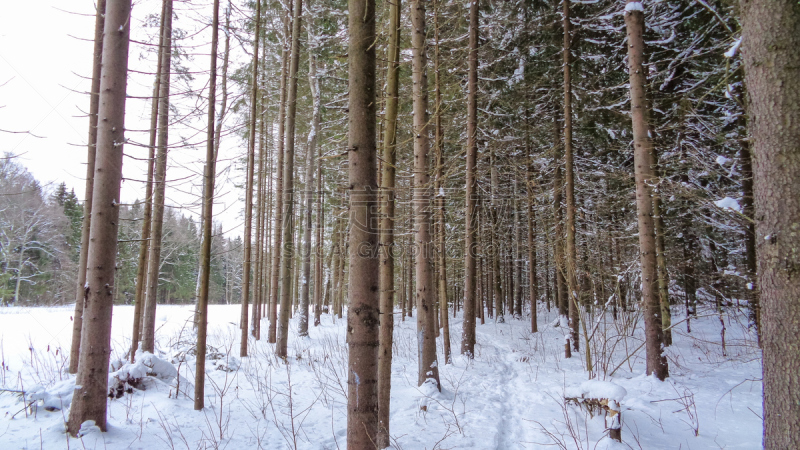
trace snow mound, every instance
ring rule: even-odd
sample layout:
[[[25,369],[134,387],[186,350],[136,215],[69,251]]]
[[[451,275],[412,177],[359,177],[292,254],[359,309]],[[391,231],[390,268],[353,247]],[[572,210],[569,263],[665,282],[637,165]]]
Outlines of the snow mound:
[[[234,372],[239,369],[241,364],[239,358],[231,357],[226,360],[219,360],[215,362],[214,366],[216,370],[228,372]]]
[[[101,433],[102,431],[96,424],[95,420],[87,420],[81,424],[80,428],[77,434],[79,438],[95,433]]]
[[[110,397],[118,398],[122,396],[124,392],[131,392],[131,388],[141,388],[143,379],[147,377],[153,377],[166,383],[170,382],[178,376],[177,370],[171,363],[156,356],[148,352],[137,351],[134,364],[129,363],[124,365],[118,370],[109,374],[108,388]]]
[[[427,411],[431,400],[435,399],[441,396],[441,394],[438,388],[435,380],[428,378],[418,389],[420,393],[419,402],[419,409],[423,411]]]
[[[639,11],[644,11],[643,4],[640,2],[630,2],[626,4],[625,10],[626,12]]]
[[[39,385],[33,387],[28,394],[28,399],[32,401],[42,402],[36,406],[40,406],[49,411],[55,411],[64,409],[70,405],[76,388],[75,381],[75,377],[57,383],[49,388],[45,388]]]
[[[565,397],[580,399],[607,399],[620,403],[627,394],[626,389],[616,383],[605,381],[590,380],[582,383],[580,386],[574,386],[568,387],[565,391]]]

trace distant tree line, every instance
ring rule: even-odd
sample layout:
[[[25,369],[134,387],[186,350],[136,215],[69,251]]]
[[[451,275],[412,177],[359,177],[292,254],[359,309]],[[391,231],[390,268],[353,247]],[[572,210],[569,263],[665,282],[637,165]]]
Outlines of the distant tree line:
[[[83,205],[74,192],[61,182],[54,188],[41,184],[20,162],[7,154],[0,162],[0,303],[6,306],[62,305],[74,302],[74,285],[77,275],[83,213]],[[159,302],[170,304],[194,303],[199,262],[200,230],[196,220],[177,209],[167,206],[164,215],[163,251],[159,279]],[[142,203],[137,201],[131,205],[120,205],[120,224],[114,304],[132,304],[135,289],[138,251],[141,238]],[[241,237],[215,239],[212,251],[209,292],[209,302],[214,303],[239,302],[241,280]],[[221,236],[222,226],[214,223],[214,235]]]

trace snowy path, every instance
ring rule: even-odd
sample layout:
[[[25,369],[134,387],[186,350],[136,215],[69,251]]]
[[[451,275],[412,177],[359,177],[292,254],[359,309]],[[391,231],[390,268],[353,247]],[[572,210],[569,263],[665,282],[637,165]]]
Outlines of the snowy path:
[[[668,349],[671,377],[664,383],[644,375],[643,352],[637,353],[611,377],[601,369],[605,363],[609,370],[625,360],[626,348],[636,348],[641,338],[641,329],[605,355],[601,347],[593,349],[599,377],[624,386],[622,446],[607,446],[604,418],[563,404],[564,389],[587,381],[582,352],[567,360],[563,356],[563,328],[550,326],[556,316],[540,310],[539,333],[528,333],[529,322],[508,318],[505,324],[488,323],[477,326],[476,358],[470,361],[460,355],[461,318],[451,319],[452,364],[443,364],[439,337],[439,362],[442,392],[429,392],[417,387],[416,318],[396,322],[392,383],[391,433],[395,450],[516,450],[550,448],[583,449],[705,449],[710,448],[749,449],[761,447],[761,409],[760,360],[744,318],[728,317],[728,356],[722,356],[719,344],[719,320],[715,317],[693,320],[691,334],[675,329],[675,344]],[[64,436],[62,411],[39,410],[25,419],[21,403],[13,394],[0,394],[0,449],[124,449],[199,448],[344,450],[346,438],[346,374],[347,348],[344,338],[345,320],[334,320],[324,314],[322,326],[312,328],[307,339],[290,336],[290,365],[276,361],[271,343],[253,341],[252,356],[241,360],[232,355],[238,348],[237,305],[211,307],[210,343],[228,355],[226,361],[239,369],[232,372],[220,371],[209,361],[206,411],[194,412],[191,399],[175,393],[176,386],[165,383],[109,402],[109,432],[87,435],[82,442]],[[0,369],[4,389],[30,389],[36,384],[49,387],[69,378],[58,370],[65,362],[64,345],[69,342],[71,308],[24,309],[0,308],[0,346],[6,370]],[[183,326],[191,306],[159,306],[159,348],[173,352],[191,338]],[[121,356],[128,347],[132,307],[115,307],[112,334],[113,359]],[[180,375],[193,380],[193,360],[179,365]],[[605,332],[613,340],[616,331],[611,325]]]

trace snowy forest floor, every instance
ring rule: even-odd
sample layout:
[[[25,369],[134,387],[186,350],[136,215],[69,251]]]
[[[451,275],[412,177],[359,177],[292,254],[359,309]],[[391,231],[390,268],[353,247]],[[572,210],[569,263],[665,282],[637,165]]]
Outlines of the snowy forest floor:
[[[604,415],[564,403],[564,391],[589,379],[584,351],[564,359],[564,328],[558,326],[557,311],[548,312],[540,305],[538,334],[529,333],[530,320],[507,317],[505,324],[488,320],[477,328],[476,357],[471,362],[460,355],[461,318],[451,319],[452,364],[444,365],[441,336],[438,340],[442,393],[422,391],[417,386],[416,319],[396,320],[391,398],[391,433],[394,449],[601,449],[753,449],[761,447],[761,355],[744,314],[728,307],[724,315],[726,348],[723,355],[720,318],[713,307],[701,308],[688,333],[685,321],[674,326],[674,344],[667,349],[670,376],[664,383],[644,374],[643,324],[639,313],[624,313],[615,324],[610,313],[590,317],[589,333],[594,332],[591,347],[595,379],[612,381],[628,391],[622,402],[622,445],[608,439]],[[292,322],[288,365],[275,358],[272,343],[251,340],[251,357],[238,358],[239,305],[210,305],[209,344],[221,353],[207,362],[206,410],[193,411],[194,358],[182,355],[192,346],[191,306],[159,305],[157,315],[157,356],[174,362],[180,376],[172,380],[149,379],[147,390],[137,390],[109,402],[108,433],[90,430],[81,438],[68,438],[64,430],[66,407],[47,412],[44,406],[68,402],[75,377],[65,374],[72,323],[72,308],[0,308],[0,383],[0,449],[342,449],[346,447],[347,345],[345,341],[345,321],[323,314],[321,327],[311,327],[309,338],[297,338],[295,317]],[[112,361],[123,359],[129,347],[133,307],[115,306],[112,333]],[[39,392],[43,400],[26,409],[32,399],[12,391]],[[673,308],[673,324],[686,318],[682,309]]]

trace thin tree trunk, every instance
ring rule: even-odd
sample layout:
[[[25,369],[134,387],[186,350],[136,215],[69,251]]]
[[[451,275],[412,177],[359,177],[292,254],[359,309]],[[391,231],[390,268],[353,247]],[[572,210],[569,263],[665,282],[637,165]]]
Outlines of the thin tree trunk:
[[[267,97],[265,93],[267,81],[266,76],[266,64],[267,54],[266,35],[262,35],[263,42],[260,73],[262,77],[260,88],[259,137],[260,168],[259,175],[259,192],[260,196],[258,208],[259,219],[258,260],[259,267],[258,274],[258,292],[253,319],[254,333],[256,340],[261,340],[261,323],[264,316],[265,300],[268,295],[268,273],[269,259],[267,255],[268,235],[269,231],[267,211],[269,204],[267,200],[271,186],[271,179],[267,182],[268,170],[266,166],[268,160],[271,168],[271,157],[267,143],[267,123],[269,123]]]
[[[270,299],[270,321],[268,333],[268,343],[277,343],[277,312],[280,278],[280,273],[283,236],[284,173],[285,127],[286,105],[289,57],[289,51],[288,47],[291,37],[288,15],[284,19],[284,43],[282,51],[281,68],[280,100],[278,122],[278,153],[276,167],[277,174],[276,187],[276,194],[277,200],[275,208],[274,235],[272,262],[272,277]]]
[[[757,270],[756,244],[753,185],[753,164],[749,141],[742,140],[739,154],[742,190],[742,212],[744,216],[745,263],[747,275],[750,305],[751,312],[758,336],[759,347],[762,339],[761,310],[759,299],[759,291],[756,286]]]
[[[530,304],[531,318],[531,333],[538,332],[537,313],[538,285],[537,272],[537,256],[535,236],[536,230],[535,197],[532,157],[531,162],[528,167],[528,233],[527,237],[528,245]]]
[[[465,278],[461,353],[470,358],[474,358],[476,335],[476,304],[479,300],[476,296],[476,242],[478,215],[476,207],[477,193],[477,181],[476,177],[477,159],[477,71],[478,63],[477,56],[479,25],[478,17],[478,0],[470,2],[469,19],[468,87],[467,112],[467,144],[466,167],[466,200],[465,223]]]
[[[168,147],[170,78],[172,47],[172,0],[166,0],[166,5],[164,9],[163,50],[159,88],[159,103],[157,149],[154,178],[153,213],[150,234],[150,246],[148,257],[148,266],[145,307],[143,313],[143,324],[142,351],[154,353],[155,345],[155,329],[156,311],[160,266],[162,232],[165,204],[165,187]]]
[[[569,322],[571,330],[571,339],[574,351],[578,351],[580,346],[579,327],[580,316],[578,302],[576,243],[576,209],[573,152],[572,143],[572,121],[571,48],[570,0],[563,0],[563,27],[564,31],[563,54],[564,100],[564,144],[566,211],[566,259],[564,267],[567,285],[567,291]]]
[[[207,150],[204,179],[203,218],[200,282],[200,292],[196,319],[197,329],[194,406],[195,411],[203,409],[204,403],[207,317],[209,289],[211,251],[214,187],[214,177],[216,170],[215,134],[214,130],[215,120],[216,93],[217,52],[218,44],[219,0],[214,0],[213,7],[210,73],[209,88],[209,100],[207,134]]]
[[[652,184],[655,178],[652,154],[652,143],[648,135],[648,113],[645,89],[646,75],[643,68],[644,52],[644,17],[640,2],[629,0],[628,5],[640,5],[626,7],[625,16],[628,39],[628,52],[631,100],[631,110],[634,140],[634,158],[641,269],[642,300],[644,305],[646,349],[646,374],[654,373],[662,382],[668,375],[668,366],[666,358],[663,354],[663,335],[660,304],[657,287],[656,248],[653,218],[652,191]]]
[[[553,161],[555,166],[553,184],[554,221],[555,219],[554,231],[553,246],[556,292],[556,302],[558,306],[561,326],[566,325],[568,320],[568,306],[564,274],[564,250],[563,209],[562,198],[563,182],[561,164],[561,159],[558,150],[560,143],[560,130],[558,124],[558,118],[554,116],[555,134]]]
[[[317,173],[316,186],[317,198],[316,205],[317,211],[315,229],[316,227],[315,268],[315,279],[314,299],[315,309],[314,326],[320,325],[324,294],[323,289],[327,284],[324,279],[323,262],[324,234],[324,209],[322,184],[322,163],[321,159],[322,155],[322,146],[318,146],[318,156],[320,160],[317,166]]]
[[[302,0],[294,0],[294,10],[292,24],[292,40],[287,89],[287,105],[285,135],[284,176],[284,187],[283,238],[284,246],[280,263],[281,298],[280,319],[277,338],[276,355],[282,358],[286,358],[288,354],[288,323],[292,299],[292,260],[295,256],[293,251],[294,213],[294,155],[297,89],[297,76],[299,65],[300,42],[299,37],[301,29]]]
[[[103,47],[104,16],[106,0],[98,0],[95,21],[95,30],[90,98],[86,180],[83,216],[81,234],[81,247],[80,247],[75,306],[73,317],[73,328],[70,353],[69,373],[73,374],[78,371],[78,363],[80,352],[81,333],[84,303],[86,299],[86,275],[90,230],[92,200],[97,134],[101,64]]]
[[[252,64],[249,135],[245,195],[245,207],[243,249],[243,266],[241,299],[241,311],[240,326],[241,330],[240,351],[240,357],[248,356],[248,308],[250,300],[252,241],[252,225],[255,154],[257,115],[258,89],[258,67],[261,8],[261,2],[257,0],[256,5],[254,43]]]
[[[155,163],[155,155],[159,108],[159,100],[161,71],[164,46],[163,47],[164,32],[163,34],[166,1],[162,1],[162,7],[158,55],[157,60],[157,69],[154,84],[151,108],[151,120],[150,127],[146,190],[140,248],[138,258],[133,325],[132,338],[132,344],[130,354],[130,361],[135,362],[135,355],[140,343],[142,334],[142,317],[146,299],[146,289],[150,242],[150,233],[152,222],[153,190],[153,183]]]
[[[85,421],[92,420],[102,431],[106,430],[108,368],[111,350],[110,341],[113,304],[113,290],[116,262],[120,189],[122,174],[125,111],[131,4],[130,0],[111,0],[106,3],[104,28],[113,32],[104,33],[98,115],[104,119],[97,123],[96,160],[92,198],[92,215],[87,263],[87,285],[83,315],[86,319],[83,324],[76,386],[67,424],[68,432],[75,437]]]
[[[390,4],[390,33],[387,52],[387,82],[385,123],[382,154],[383,164],[381,180],[381,189],[383,193],[383,200],[381,204],[381,240],[380,245],[381,253],[379,273],[380,285],[380,296],[379,301],[380,313],[378,376],[378,424],[377,447],[382,449],[390,446],[390,404],[392,351],[394,320],[394,299],[395,295],[394,276],[394,248],[396,161],[396,129],[398,112],[401,0],[396,0]]]
[[[428,105],[426,39],[426,12],[423,0],[411,0],[411,32],[412,54],[414,150],[413,204],[415,223],[415,245],[420,246],[416,259],[416,300],[418,313],[417,324],[419,347],[418,363],[419,361],[418,382],[420,386],[429,378],[440,391],[436,352],[434,308],[434,289],[432,269],[432,241],[430,231],[431,218],[430,209],[430,191],[428,167],[429,135],[427,109]]]
[[[376,181],[377,150],[376,145],[376,101],[375,0],[349,0],[349,49],[348,53],[349,73],[348,155],[350,202],[349,256],[350,262],[349,296],[350,306],[347,317],[348,343],[348,405],[347,448],[353,450],[375,449],[379,425],[378,414],[379,279],[378,233],[375,228],[378,187]]]
[[[314,161],[316,157],[317,136],[320,125],[320,97],[318,81],[316,77],[316,60],[310,52],[309,57],[309,84],[312,96],[313,108],[311,129],[309,133],[306,155],[306,169],[305,216],[303,260],[303,271],[301,283],[300,314],[298,325],[298,335],[303,336],[308,336],[309,292],[311,280],[311,255],[312,219],[313,205]],[[309,42],[313,38],[311,30],[311,21],[309,20],[308,28]],[[314,278],[315,290],[319,280]]]
[[[489,256],[491,259],[491,272],[492,270],[491,284],[493,291],[495,310],[495,321],[499,323],[505,323],[504,315],[505,311],[503,293],[504,293],[502,280],[503,276],[500,265],[501,253],[502,253],[500,240],[498,236],[499,224],[499,203],[498,199],[499,193],[499,173],[497,165],[495,149],[493,147],[490,152],[490,175],[491,185],[490,222],[491,226],[490,235],[490,240],[492,251]]]
[[[521,236],[521,230],[519,212],[519,202],[517,174],[515,172],[514,187],[515,194],[514,197],[514,237],[512,257],[512,266],[514,270],[514,317],[518,319],[522,317],[523,308],[522,301],[522,271],[520,246],[522,241]]]
[[[670,302],[668,288],[668,275],[666,263],[665,246],[665,231],[661,205],[661,198],[656,186],[653,192],[653,214],[655,238],[656,247],[657,281],[661,313],[662,325],[664,336],[664,345],[669,347],[672,343],[671,318]],[[658,178],[657,163],[657,155],[654,148],[653,155],[654,169]]]
[[[764,446],[766,450],[792,448],[800,441],[800,361],[797,357],[797,337],[800,333],[800,275],[800,248],[798,236],[800,225],[800,176],[800,79],[797,75],[800,64],[800,4],[793,0],[752,0],[748,2],[740,2],[744,40],[745,79],[749,93],[749,130],[752,137],[754,191],[758,262],[758,286],[761,292],[764,401]]]
[[[258,330],[260,321],[260,312],[259,310],[263,288],[262,280],[263,262],[262,244],[264,235],[262,231],[265,190],[265,169],[266,161],[265,149],[263,145],[263,134],[264,130],[263,123],[263,98],[260,98],[258,103],[262,106],[257,118],[257,122],[260,126],[257,167],[255,171],[257,190],[255,209],[256,216],[255,239],[255,259],[253,293],[253,297],[250,318],[250,335],[258,341],[260,338]],[[253,78],[253,83],[258,85],[257,78]],[[261,39],[257,35],[255,39]],[[253,134],[255,140],[255,132]]]
[[[438,230],[437,234],[438,242],[438,280],[439,318],[443,336],[443,348],[445,364],[451,364],[450,334],[448,312],[448,304],[446,250],[446,218],[444,184],[444,140],[442,124],[441,109],[443,105],[442,100],[439,66],[440,61],[439,44],[439,12],[440,0],[436,0],[434,14],[434,37],[435,41],[434,54],[435,96],[435,138],[436,160],[436,183],[435,187],[437,207],[437,218]]]

